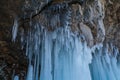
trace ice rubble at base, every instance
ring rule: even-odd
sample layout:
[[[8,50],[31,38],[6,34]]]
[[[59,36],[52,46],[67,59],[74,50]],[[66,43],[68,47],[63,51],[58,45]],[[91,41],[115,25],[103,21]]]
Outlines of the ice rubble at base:
[[[93,48],[89,48],[84,40],[85,40],[83,36],[76,33],[72,33],[69,27],[61,27],[51,32],[52,31],[48,31],[38,23],[36,23],[28,33],[25,39],[24,36],[22,36],[23,41],[26,42],[26,55],[28,56],[29,60],[28,72],[27,73],[26,80],[120,80],[120,79],[119,75],[120,71],[118,64],[117,55],[119,54],[118,50],[113,46],[111,49],[112,51],[111,54],[106,45],[106,47],[101,44],[99,45],[94,46]],[[13,41],[15,40],[17,32],[16,30],[18,29],[14,28],[13,31]],[[19,77],[15,75],[14,80],[19,80]]]

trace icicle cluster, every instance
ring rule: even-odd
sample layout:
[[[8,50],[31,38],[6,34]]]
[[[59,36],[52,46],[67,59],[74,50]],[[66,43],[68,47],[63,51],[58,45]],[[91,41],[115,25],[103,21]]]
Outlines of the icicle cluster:
[[[29,58],[29,66],[28,70],[27,79],[25,80],[79,80],[80,78],[83,80],[91,80],[89,68],[89,63],[90,63],[92,58],[90,53],[91,51],[87,46],[85,43],[82,43],[80,37],[72,33],[67,27],[61,28],[59,28],[52,32],[46,31],[44,28],[42,29],[39,24],[37,24],[33,27],[35,27],[35,31],[29,33],[31,34],[28,36],[26,50],[26,54]],[[81,75],[83,76],[78,76]],[[87,78],[86,76],[87,74]]]
[[[74,33],[74,35],[71,31],[69,21],[70,12],[67,12],[59,15],[57,14],[54,15],[58,18],[53,17],[55,16],[50,17],[50,19],[55,18],[50,22],[50,26],[48,25],[47,27],[53,27],[54,29],[54,23],[58,22],[57,18],[58,19],[60,19],[59,22],[60,22],[60,26],[53,31],[47,31],[49,30],[45,27],[41,25],[42,24],[38,22],[32,23],[32,27],[29,29],[28,34],[26,37],[27,38],[24,38],[24,34],[21,38],[21,41],[26,43],[26,56],[28,56],[29,60],[28,72],[27,73],[26,80],[80,80],[78,79],[87,80],[91,80],[90,72],[89,67],[90,62],[91,64],[92,55],[91,57],[91,52],[90,48],[88,48],[85,42],[82,42],[81,37],[78,33]],[[15,30],[12,31],[16,34]],[[59,6],[60,5],[58,5],[57,10]],[[21,33],[23,34],[25,33]],[[87,78],[86,76],[87,74]],[[80,76],[81,75],[83,76]]]
[[[95,51],[91,54],[93,54],[93,59],[91,64],[90,67],[92,80],[120,80],[120,75],[119,77],[120,71],[119,60],[117,58],[119,54],[120,54],[118,50],[115,46],[111,45],[112,46],[108,47],[108,43],[106,46],[96,46],[93,51]]]

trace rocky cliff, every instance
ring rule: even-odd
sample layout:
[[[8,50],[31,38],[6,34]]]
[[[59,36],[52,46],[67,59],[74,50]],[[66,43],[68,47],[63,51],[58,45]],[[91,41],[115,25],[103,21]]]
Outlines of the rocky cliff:
[[[100,43],[111,43],[120,49],[120,4],[120,0],[73,0],[67,1],[69,0],[50,0],[52,1],[46,0],[37,0],[33,3],[32,1],[28,0],[18,0],[16,1],[12,0],[6,1],[8,0],[3,0],[1,1],[0,2],[0,68],[1,66],[0,73],[0,79],[2,80],[6,80],[10,79],[12,75],[17,74],[21,75],[21,79],[25,74],[27,66],[27,59],[24,53],[25,49],[21,49],[19,40],[18,39],[15,43],[11,41],[11,35],[12,35],[11,31],[14,21],[14,20],[17,16],[20,20],[19,21],[20,25],[19,27],[20,31],[22,29],[26,30],[29,28],[29,24],[30,18],[32,15],[32,19],[40,22],[45,26],[51,31],[55,29],[57,27],[55,26],[59,27],[63,24],[60,22],[64,20],[64,18],[61,19],[61,21],[57,20],[56,21],[52,20],[57,14],[66,14],[66,11],[70,11],[70,20],[69,20],[71,24],[69,24],[73,33],[78,32],[84,36],[83,40],[87,41],[88,46],[92,47],[93,46]],[[50,17],[46,17],[49,13]]]

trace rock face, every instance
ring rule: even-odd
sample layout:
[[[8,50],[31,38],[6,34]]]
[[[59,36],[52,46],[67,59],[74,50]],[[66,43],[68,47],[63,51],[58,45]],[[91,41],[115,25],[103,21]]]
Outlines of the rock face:
[[[120,0],[85,0],[82,2],[77,2],[77,0],[73,0],[67,1],[69,0],[52,0],[53,2],[47,6],[43,8],[43,6],[47,5],[51,0],[38,0],[38,2],[34,3],[29,0],[25,0],[27,1],[25,3],[24,0],[20,0],[14,1],[16,0],[12,0],[6,1],[8,0],[4,0],[0,1],[0,68],[2,68],[2,70],[0,73],[0,79],[2,80],[7,80],[12,78],[10,78],[14,73],[19,75],[24,76],[23,74],[25,74],[27,66],[27,59],[24,53],[25,50],[20,48],[20,42],[18,41],[15,43],[11,42],[11,31],[14,19],[17,15],[19,18],[23,18],[21,19],[20,24],[21,24],[19,29],[24,28],[26,31],[28,27],[29,19],[25,20],[22,20],[24,18],[29,18],[31,13],[33,12],[34,15],[37,14],[33,19],[36,20],[40,20],[38,21],[42,23],[42,25],[47,26],[48,30],[52,30],[51,31],[58,27],[62,26],[63,23],[60,22],[64,20],[64,18],[61,19],[61,21],[57,20],[55,21],[54,19],[52,22],[53,17],[59,13],[63,14],[64,12],[64,15],[68,9],[70,12],[70,17],[69,22],[72,24],[69,24],[72,29],[73,32],[78,32],[83,35],[84,35],[85,39],[87,42],[88,46],[92,47],[93,45],[98,44],[103,42],[112,43],[120,49]],[[57,5],[65,5],[60,8],[59,10],[59,6],[57,8]],[[44,11],[39,14],[38,12],[42,9]],[[56,9],[51,8],[51,6],[56,6]],[[48,12],[51,16],[50,17],[46,17],[47,14],[48,16]],[[66,3],[70,3],[70,2],[71,1],[71,4],[70,5],[66,5]],[[20,61],[22,57],[23,61]],[[76,1],[74,2],[72,4],[72,1]],[[39,7],[37,6],[40,4],[41,4]],[[48,23],[49,25],[49,26],[47,25]],[[24,26],[23,24],[24,22]]]
[[[27,66],[27,59],[25,55],[23,49],[22,51],[18,42],[16,43],[11,42],[11,31],[14,19],[15,16],[19,13],[20,7],[19,8],[20,4],[20,0],[18,1],[11,0],[7,1],[8,0],[3,0],[1,1],[0,2],[0,80],[12,80],[12,75],[19,74],[21,77],[21,79],[23,75],[24,76]],[[23,59],[23,61],[20,60]]]
[[[105,10],[104,12],[104,2],[101,0],[96,0],[98,1],[92,0],[94,1],[86,1],[86,3],[82,6],[78,4],[74,4],[72,7],[74,8],[72,8],[74,12],[72,13],[74,14],[72,19],[74,19],[73,21],[74,22],[75,22],[76,25],[74,25],[74,23],[73,24],[72,22],[73,26],[74,29],[76,26],[79,27],[78,24],[84,24],[84,26],[81,25],[81,28],[80,29],[82,30],[83,36],[84,34],[87,41],[89,46],[90,45],[91,46],[96,44],[99,43],[103,42],[105,37],[105,31],[103,22]],[[74,20],[75,17],[74,16],[79,17],[80,20],[75,19]],[[86,29],[84,31],[85,26],[87,26],[85,27],[90,29]],[[92,42],[92,43],[89,42],[93,41]],[[78,13],[79,11],[79,15]],[[91,39],[90,37],[91,35]],[[93,36],[93,40],[92,38]]]
[[[110,43],[111,43],[111,42],[119,48],[120,51],[120,42],[119,44],[120,40],[120,0],[110,0],[112,1],[108,0],[108,3],[106,3],[106,7],[105,12],[106,10],[105,15],[106,15],[104,19],[104,23],[106,31],[105,30],[106,34],[106,41]]]

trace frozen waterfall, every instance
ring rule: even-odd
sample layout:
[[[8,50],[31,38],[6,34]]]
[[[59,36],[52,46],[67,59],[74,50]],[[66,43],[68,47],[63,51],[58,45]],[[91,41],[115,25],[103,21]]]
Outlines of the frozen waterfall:
[[[18,24],[17,19],[15,20],[12,32],[12,41],[15,41],[18,33],[21,29],[21,33],[19,34],[19,38],[21,42],[22,48],[26,48],[26,55],[28,58],[29,62],[28,69],[27,73],[25,77],[25,80],[120,80],[120,75],[119,77],[120,71],[119,58],[120,54],[117,48],[111,44],[106,44],[102,43],[96,45],[91,48],[87,46],[87,43],[85,38],[83,34],[78,32],[74,32],[72,31],[70,26],[71,14],[70,10],[67,10],[70,8],[66,8],[66,3],[63,7],[60,3],[61,6],[57,5],[52,6],[45,12],[49,12],[51,14],[46,14],[41,16],[46,18],[41,20],[46,20],[43,23],[38,20],[31,20],[30,23],[29,27],[27,28],[27,32],[26,30],[22,30],[22,28],[18,27]],[[60,13],[55,12],[55,14],[53,14],[49,11],[57,9],[60,10],[60,6],[64,8],[64,10]],[[14,77],[14,80],[19,80],[19,75]],[[103,22],[99,22],[99,24],[102,30],[103,25],[100,23],[104,23]],[[86,31],[85,33],[87,33],[86,29],[85,27],[84,31]],[[21,35],[21,40],[20,38]]]
[[[27,40],[26,53],[29,58],[29,64],[31,64],[28,69],[27,80],[81,80],[91,80],[89,65],[91,62],[92,57],[90,48],[88,48],[85,42],[82,42],[81,38],[82,37],[77,34],[72,34],[68,28],[68,27],[63,28],[59,28],[52,32],[50,32],[39,26],[41,25],[37,24],[36,24],[34,28],[35,31],[29,33],[29,35],[27,38]],[[83,76],[80,76],[81,75]]]
[[[70,28],[68,26],[64,27],[57,28],[57,29],[53,31],[49,31],[38,23],[35,23],[32,28],[28,31],[28,35],[26,36],[22,35],[22,41],[26,43],[26,56],[28,56],[29,62],[28,71],[26,76],[26,80],[120,80],[120,75],[119,77],[120,71],[120,70],[118,58],[119,52],[117,48],[112,45],[109,47],[108,45],[104,46],[102,45],[104,44],[97,45],[91,48],[88,47],[85,40],[84,36],[80,35],[81,34],[71,32]],[[16,31],[14,32],[14,30],[18,30],[14,28],[13,33],[15,33],[13,36],[13,40],[15,40],[15,36],[17,33]],[[18,80],[18,76],[15,76],[14,80]],[[25,44],[21,45],[24,46],[24,45]],[[111,51],[108,50],[111,49]]]

